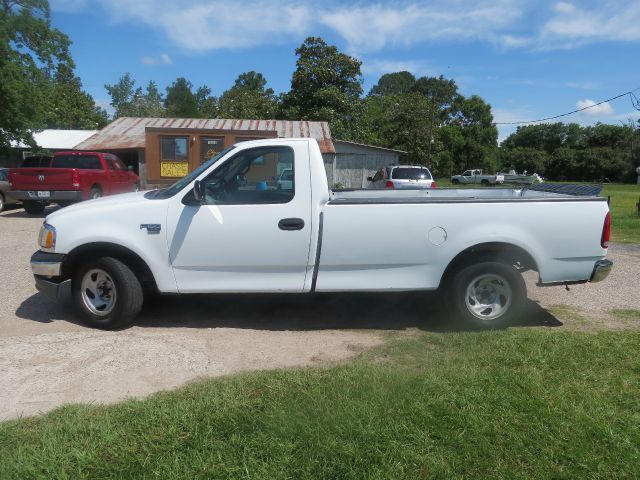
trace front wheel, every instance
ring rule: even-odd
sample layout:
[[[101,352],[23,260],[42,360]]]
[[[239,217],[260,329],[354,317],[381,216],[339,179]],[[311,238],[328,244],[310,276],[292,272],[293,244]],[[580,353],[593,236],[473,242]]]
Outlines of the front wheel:
[[[477,328],[487,329],[504,327],[517,320],[523,310],[527,297],[526,286],[521,274],[511,265],[496,261],[482,261],[460,269],[455,273],[449,286],[449,307],[454,316],[470,326]]]
[[[460,183],[458,179],[453,179],[452,182],[452,184],[457,185]]]
[[[132,270],[119,260],[111,257],[104,257],[93,261],[88,261],[77,269],[72,280],[72,293],[74,306],[79,316],[87,323],[93,327],[110,330],[124,327],[132,323],[142,308],[143,300],[143,292],[140,282]]]

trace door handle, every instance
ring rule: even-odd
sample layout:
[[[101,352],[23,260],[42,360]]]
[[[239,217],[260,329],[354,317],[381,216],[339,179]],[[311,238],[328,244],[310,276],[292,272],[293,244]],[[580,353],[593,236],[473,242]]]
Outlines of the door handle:
[[[304,228],[305,223],[303,219],[297,218],[287,218],[279,220],[278,227],[282,230],[300,230]]]

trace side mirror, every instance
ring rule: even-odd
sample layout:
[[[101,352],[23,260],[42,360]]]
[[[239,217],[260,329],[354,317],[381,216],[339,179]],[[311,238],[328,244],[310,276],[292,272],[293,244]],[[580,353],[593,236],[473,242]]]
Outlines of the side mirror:
[[[199,203],[203,202],[203,201],[205,197],[205,189],[204,185],[200,180],[196,180],[193,187],[194,199]]]
[[[373,178],[374,177],[368,176],[367,179],[369,182],[373,182],[374,181]]]

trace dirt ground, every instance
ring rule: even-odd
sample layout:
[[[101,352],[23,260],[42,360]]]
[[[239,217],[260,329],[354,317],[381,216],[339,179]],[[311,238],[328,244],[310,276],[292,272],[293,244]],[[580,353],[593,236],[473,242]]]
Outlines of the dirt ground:
[[[173,388],[195,379],[243,371],[323,364],[345,360],[362,350],[383,343],[388,333],[417,330],[445,330],[437,293],[308,295],[246,295],[157,297],[146,303],[136,325],[123,331],[107,332],[90,329],[75,321],[67,287],[57,305],[35,291],[28,260],[36,248],[36,237],[43,218],[28,218],[20,208],[0,213],[0,420],[37,414],[67,403],[110,403],[129,397],[141,397],[157,391]],[[535,286],[535,275],[526,274],[530,300],[521,328],[627,328],[630,323],[640,323],[640,247],[614,245],[608,256],[616,263],[610,278],[599,284],[574,286],[569,293],[562,288],[540,288]]]

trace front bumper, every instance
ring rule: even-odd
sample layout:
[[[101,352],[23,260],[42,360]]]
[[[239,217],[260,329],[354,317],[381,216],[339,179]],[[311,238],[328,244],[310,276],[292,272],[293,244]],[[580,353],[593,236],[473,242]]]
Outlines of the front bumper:
[[[31,268],[34,275],[36,288],[52,300],[57,301],[59,289],[61,284],[66,278],[63,274],[63,265],[65,254],[60,254],[37,251],[31,256]]]
[[[612,268],[613,264],[610,260],[603,259],[596,262],[589,282],[593,283],[602,281],[607,278]]]
[[[83,199],[81,191],[49,191],[49,197],[39,197],[37,190],[11,190],[7,193],[12,199],[22,201],[29,200],[43,202],[57,202],[61,201],[68,202],[75,202],[84,200]]]

